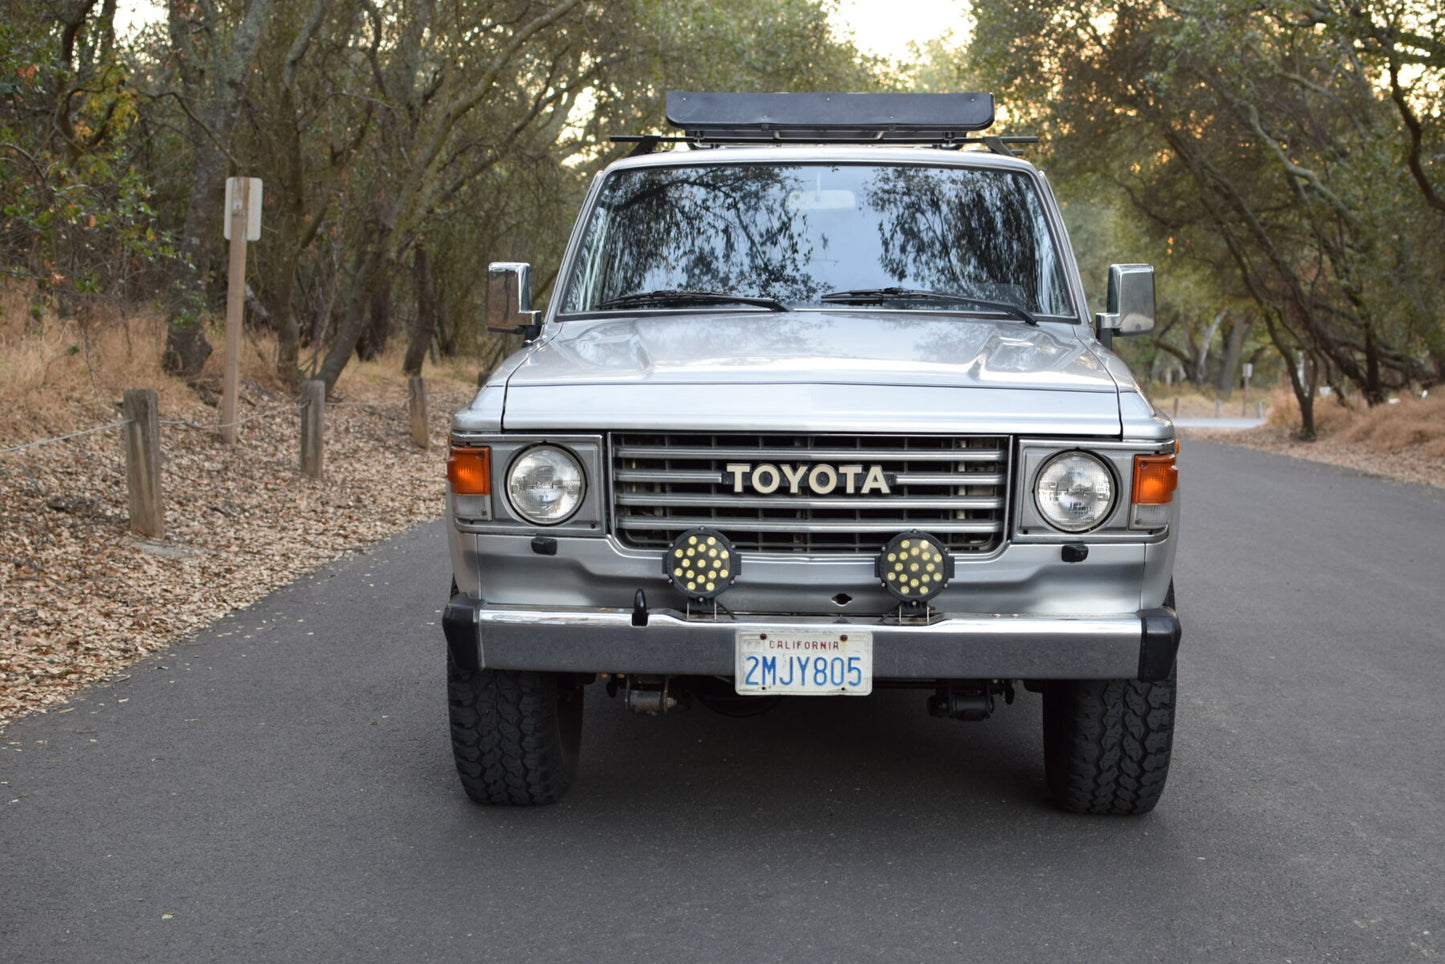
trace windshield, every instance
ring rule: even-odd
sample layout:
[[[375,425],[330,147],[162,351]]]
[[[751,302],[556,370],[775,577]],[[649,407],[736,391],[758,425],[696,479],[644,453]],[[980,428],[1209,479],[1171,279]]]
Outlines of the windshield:
[[[639,307],[648,293],[661,293],[670,307],[685,304],[685,292],[706,293],[715,311],[719,294],[774,300],[791,307],[851,304],[930,310],[984,310],[943,294],[1019,307],[1034,315],[1072,315],[1056,246],[1032,179],[1022,172],[908,165],[822,164],[713,164],[615,171],[605,181],[567,285],[561,311],[570,313]],[[736,310],[758,310],[736,302]]]

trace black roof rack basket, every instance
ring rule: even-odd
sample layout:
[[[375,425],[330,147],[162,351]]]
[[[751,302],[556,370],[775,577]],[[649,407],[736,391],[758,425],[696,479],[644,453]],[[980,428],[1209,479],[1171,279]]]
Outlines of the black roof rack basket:
[[[695,142],[741,144],[786,141],[817,143],[888,143],[954,145],[969,140],[968,134],[987,129],[994,121],[994,99],[991,93],[906,94],[870,93],[756,93],[668,92],[666,100],[667,122],[683,130],[687,139]]]

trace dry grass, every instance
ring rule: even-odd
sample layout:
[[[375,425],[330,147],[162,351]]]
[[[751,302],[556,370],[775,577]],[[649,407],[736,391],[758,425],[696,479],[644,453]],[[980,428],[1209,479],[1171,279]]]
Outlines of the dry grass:
[[[154,387],[164,395],[187,391],[184,385],[162,374],[159,363],[164,334],[163,322],[155,315],[129,315],[118,312],[90,312],[68,319],[32,315],[25,293],[13,287],[0,291],[0,408],[9,416],[0,426],[0,447],[67,432],[115,417],[114,402],[127,387]]]
[[[1353,413],[1332,430],[1340,442],[1358,444],[1375,451],[1388,452],[1411,450],[1426,458],[1445,458],[1445,395],[1425,399],[1403,398],[1397,403]],[[1339,410],[1341,406],[1331,405],[1333,409]]]
[[[196,398],[196,388],[163,372],[160,361],[165,341],[165,320],[158,312],[93,305],[77,316],[63,319],[50,314],[34,317],[26,291],[12,284],[0,286],[0,410],[8,415],[0,424],[0,448],[64,434],[116,420],[121,397],[127,388],[156,389],[163,415],[171,405],[187,406]],[[245,330],[239,368],[243,387],[240,417],[246,417],[246,395],[274,398],[292,393],[276,370],[277,346],[272,334]],[[336,394],[360,393],[370,397],[403,387],[400,349],[369,362],[351,361],[338,382]],[[424,374],[455,392],[476,385],[476,359],[461,357],[424,365]],[[222,379],[224,332],[214,325],[207,333],[214,350],[197,382],[209,404],[214,404]]]
[[[1404,396],[1393,403],[1370,408],[1361,404],[1344,404],[1337,398],[1319,398],[1315,403],[1316,442],[1302,442],[1295,436],[1302,422],[1297,404],[1288,386],[1278,386],[1268,394],[1268,424],[1254,430],[1238,432],[1192,430],[1185,434],[1275,452],[1308,460],[1340,465],[1403,481],[1445,488],[1445,396],[1438,394],[1425,399]]]
[[[1372,408],[1358,401],[1346,401],[1333,396],[1316,399],[1314,411],[1316,431],[1321,440],[1357,446],[1377,452],[1412,451],[1423,458],[1445,458],[1445,393],[1425,398],[1403,395],[1386,404]],[[1287,386],[1279,386],[1271,392],[1269,425],[1275,429],[1297,431],[1302,421],[1296,400]]]
[[[1273,393],[1268,393],[1252,388],[1247,399],[1238,390],[1228,399],[1218,399],[1215,393],[1188,387],[1183,388],[1163,389],[1156,387],[1145,389],[1151,401],[1160,409],[1172,417],[1187,418],[1214,418],[1217,412],[1220,417],[1257,417],[1258,403],[1263,403],[1266,414],[1271,413],[1277,400]]]
[[[0,448],[40,438],[53,437],[114,420],[125,389],[150,388],[157,391],[162,412],[170,405],[186,405],[195,395],[195,388],[163,372],[160,361],[165,341],[165,319],[153,310],[131,310],[95,305],[73,317],[33,316],[23,292],[12,287],[0,292],[0,408],[10,416],[0,427]],[[242,382],[268,396],[286,393],[286,386],[275,370],[275,338],[248,330],[243,338],[239,370]],[[208,360],[198,383],[218,392],[221,384],[223,331],[213,328],[207,335],[215,350]]]

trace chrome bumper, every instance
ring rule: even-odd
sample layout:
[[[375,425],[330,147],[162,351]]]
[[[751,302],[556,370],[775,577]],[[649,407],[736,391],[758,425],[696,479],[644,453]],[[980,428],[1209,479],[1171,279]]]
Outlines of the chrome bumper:
[[[643,616],[624,609],[539,609],[491,605],[459,593],[445,608],[443,624],[452,658],[459,667],[591,673],[732,676],[738,632],[857,628],[873,633],[875,679],[1165,679],[1173,666],[1182,630],[1174,609],[1164,608],[1117,616],[951,615],[926,625],[856,619],[750,616],[700,620],[674,610],[652,610]]]

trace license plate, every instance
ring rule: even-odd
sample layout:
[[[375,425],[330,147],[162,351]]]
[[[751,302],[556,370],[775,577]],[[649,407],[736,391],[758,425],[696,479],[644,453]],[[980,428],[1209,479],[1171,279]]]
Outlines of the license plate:
[[[744,695],[868,695],[872,688],[872,632],[851,630],[844,631],[741,631],[737,634],[735,652],[735,691]]]

